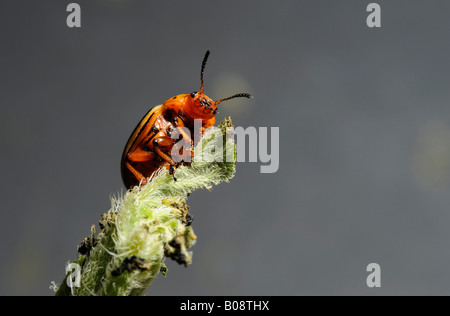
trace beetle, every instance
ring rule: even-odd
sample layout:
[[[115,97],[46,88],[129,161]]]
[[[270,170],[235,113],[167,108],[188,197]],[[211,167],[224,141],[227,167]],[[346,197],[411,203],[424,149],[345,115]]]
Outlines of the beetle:
[[[209,49],[205,55],[201,66],[200,79],[200,91],[195,91],[189,94],[179,94],[150,109],[137,125],[126,143],[121,160],[121,174],[124,185],[128,189],[151,180],[156,173],[166,167],[175,180],[175,168],[184,163],[175,161],[171,155],[172,147],[181,140],[191,144],[191,149],[196,145],[190,135],[203,135],[204,130],[215,124],[215,116],[218,111],[218,106],[221,102],[240,97],[252,98],[249,93],[239,93],[229,97],[215,101],[204,94],[203,74],[210,53]],[[194,130],[194,120],[201,120],[201,130]],[[181,139],[172,139],[174,133],[182,137]],[[182,155],[193,155],[193,150],[187,151]],[[191,134],[185,133],[187,128]]]

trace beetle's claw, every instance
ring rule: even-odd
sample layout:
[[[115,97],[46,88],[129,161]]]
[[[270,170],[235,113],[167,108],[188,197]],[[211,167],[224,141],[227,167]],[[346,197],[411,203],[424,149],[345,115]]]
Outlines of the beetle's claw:
[[[175,166],[171,165],[169,170],[169,174],[173,176],[174,181],[176,182],[177,180],[175,176]]]

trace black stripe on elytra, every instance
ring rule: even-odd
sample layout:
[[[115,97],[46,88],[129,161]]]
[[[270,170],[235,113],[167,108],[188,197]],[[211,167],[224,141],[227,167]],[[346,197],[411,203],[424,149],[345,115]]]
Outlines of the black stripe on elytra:
[[[146,127],[151,120],[155,113],[152,113],[150,117],[147,120],[140,130],[138,132],[135,137],[133,142],[130,146],[129,148],[132,148],[139,137],[143,130],[145,130]],[[127,160],[128,162],[128,159]]]

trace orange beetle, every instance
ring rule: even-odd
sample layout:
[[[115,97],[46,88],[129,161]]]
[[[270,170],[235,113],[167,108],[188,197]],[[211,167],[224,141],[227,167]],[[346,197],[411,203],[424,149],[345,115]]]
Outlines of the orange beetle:
[[[187,94],[180,94],[169,99],[162,104],[154,107],[146,114],[133,131],[124,149],[121,161],[121,173],[123,182],[127,189],[137,185],[146,183],[160,168],[168,168],[172,175],[176,167],[183,163],[175,161],[171,155],[173,146],[180,141],[190,143],[192,149],[195,145],[190,135],[202,135],[205,129],[214,125],[218,104],[224,101],[240,97],[251,98],[249,93],[240,93],[227,98],[214,101],[204,94],[203,73],[210,52],[207,51],[202,63],[200,78],[201,82],[200,91]],[[194,130],[194,120],[201,120],[201,130]],[[190,150],[181,154],[192,156],[193,152]],[[177,140],[171,137],[175,134],[183,137]],[[187,134],[183,128],[187,128],[191,134]]]

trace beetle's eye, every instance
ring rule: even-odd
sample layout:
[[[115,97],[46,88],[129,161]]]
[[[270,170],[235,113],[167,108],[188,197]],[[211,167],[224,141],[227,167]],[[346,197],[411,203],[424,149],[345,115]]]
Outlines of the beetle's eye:
[[[189,95],[193,98],[196,96],[197,92],[193,92]]]

